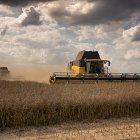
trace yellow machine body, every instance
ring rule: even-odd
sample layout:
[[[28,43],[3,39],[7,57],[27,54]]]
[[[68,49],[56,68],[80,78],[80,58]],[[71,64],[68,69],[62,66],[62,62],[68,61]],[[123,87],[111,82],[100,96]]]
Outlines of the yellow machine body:
[[[85,66],[83,67],[77,66],[73,64],[72,66],[71,64],[70,70],[69,68],[68,75],[75,77],[74,76],[85,74],[95,74],[97,73],[101,75],[105,74],[104,65],[104,64],[108,62],[108,60],[94,59],[86,59],[88,60],[84,60],[85,64]],[[88,69],[88,64],[90,67],[89,71]],[[97,69],[98,67],[98,71]]]
[[[73,73],[78,74],[84,74],[85,72],[85,67],[72,66],[72,68],[71,68]]]

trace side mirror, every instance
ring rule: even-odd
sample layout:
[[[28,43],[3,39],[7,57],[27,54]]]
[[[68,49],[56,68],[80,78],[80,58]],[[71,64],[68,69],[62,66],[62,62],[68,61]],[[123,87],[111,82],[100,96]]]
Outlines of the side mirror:
[[[112,65],[111,64],[110,60],[109,62],[108,60],[108,66]]]

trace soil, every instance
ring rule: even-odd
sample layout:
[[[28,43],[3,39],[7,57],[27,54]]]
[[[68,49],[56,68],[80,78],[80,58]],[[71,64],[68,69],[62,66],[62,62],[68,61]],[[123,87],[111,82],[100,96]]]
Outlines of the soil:
[[[91,123],[85,123],[87,122],[79,123],[74,122],[76,123],[71,122],[59,125],[50,126],[46,127],[47,126],[37,127],[38,128],[33,127],[14,129],[7,129],[3,131],[0,132],[0,140],[140,140],[140,118],[135,119],[131,119],[125,118],[123,119],[103,120],[96,120],[95,122]]]

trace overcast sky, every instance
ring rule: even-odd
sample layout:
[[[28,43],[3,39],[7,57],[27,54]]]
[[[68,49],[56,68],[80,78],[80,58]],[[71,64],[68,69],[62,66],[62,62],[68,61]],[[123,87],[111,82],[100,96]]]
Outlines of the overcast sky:
[[[140,72],[140,0],[55,0],[0,0],[0,65],[14,66],[19,67],[26,66],[41,66],[52,67],[57,66],[53,71],[63,70],[69,61],[74,59],[78,51],[85,50],[98,50],[101,55],[102,59],[110,59],[112,63],[111,72]]]

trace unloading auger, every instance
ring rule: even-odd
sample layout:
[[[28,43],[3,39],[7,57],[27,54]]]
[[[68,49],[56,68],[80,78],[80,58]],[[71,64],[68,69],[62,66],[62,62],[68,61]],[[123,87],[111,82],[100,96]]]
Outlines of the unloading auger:
[[[101,59],[99,54],[98,51],[80,51],[77,56],[75,60],[68,63],[68,68],[67,72],[54,72],[52,76],[50,76],[50,81],[49,79],[50,84],[61,83],[90,83],[96,81],[139,81],[140,79],[140,73],[111,73],[109,69],[109,67],[111,64],[112,63],[108,60],[103,60]]]

